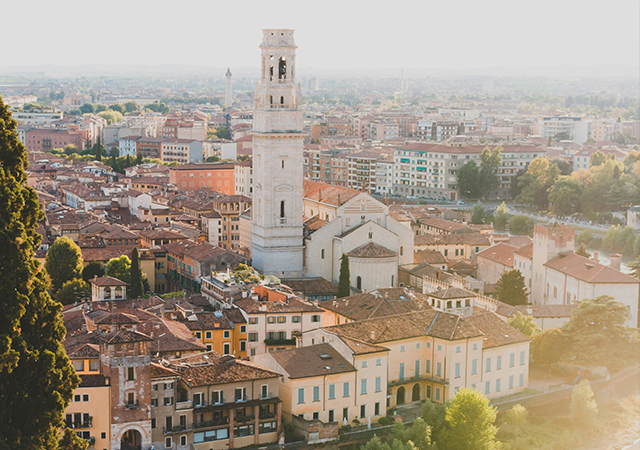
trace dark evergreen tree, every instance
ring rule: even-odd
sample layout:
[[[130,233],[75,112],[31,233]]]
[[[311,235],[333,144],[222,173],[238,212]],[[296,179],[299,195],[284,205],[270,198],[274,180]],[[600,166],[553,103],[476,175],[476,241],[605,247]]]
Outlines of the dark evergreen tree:
[[[79,381],[61,344],[65,334],[61,313],[61,305],[51,299],[47,292],[49,285],[46,274],[41,265],[34,257],[34,249],[39,247],[41,237],[36,231],[37,222],[43,217],[36,192],[27,185],[26,169],[28,162],[25,148],[18,139],[15,121],[0,96],[0,247],[3,253],[0,262],[0,449],[32,449],[37,450],[54,449],[58,447],[59,430],[63,423],[62,416]]]
[[[101,277],[105,274],[105,270],[102,264],[96,261],[91,261],[86,265],[82,271],[82,276],[83,280],[87,282],[95,277]]]
[[[142,296],[144,289],[142,278],[142,273],[140,267],[139,260],[139,256],[138,249],[134,248],[132,252],[131,264],[130,269],[130,283],[129,294],[131,298],[138,298]]]
[[[522,305],[527,303],[528,291],[525,284],[524,278],[518,269],[514,269],[503,273],[497,283],[495,295],[498,300],[509,305]]]
[[[347,255],[343,253],[341,258],[340,271],[338,290],[338,298],[346,297],[350,295],[350,277],[349,260]]]

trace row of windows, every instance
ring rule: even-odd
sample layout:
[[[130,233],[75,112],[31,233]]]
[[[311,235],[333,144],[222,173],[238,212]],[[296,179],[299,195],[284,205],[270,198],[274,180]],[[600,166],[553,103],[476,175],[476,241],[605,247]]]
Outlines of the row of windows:
[[[267,323],[271,324],[278,323],[287,323],[287,316],[267,316]],[[254,325],[259,324],[259,317],[249,317],[249,324]],[[317,323],[321,321],[321,317],[318,313],[318,315],[311,315],[311,322]],[[291,316],[291,323],[300,323],[302,319],[302,316]]]
[[[365,404],[360,406],[360,418],[363,419],[367,417],[367,405]],[[331,423],[336,421],[335,410],[332,409],[328,411],[328,422]],[[349,420],[349,407],[344,407],[342,413],[342,420]],[[374,416],[380,415],[380,403],[376,402],[374,405]],[[320,412],[315,412],[311,413],[311,420],[319,420]],[[305,414],[301,413],[303,414],[298,414],[298,417],[305,419]]]

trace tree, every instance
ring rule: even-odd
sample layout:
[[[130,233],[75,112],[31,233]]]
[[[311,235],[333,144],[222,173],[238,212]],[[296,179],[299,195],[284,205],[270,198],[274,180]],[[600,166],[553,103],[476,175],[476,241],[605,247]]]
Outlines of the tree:
[[[18,139],[17,124],[0,96],[0,200],[0,246],[2,253],[0,260],[0,394],[0,448],[7,449],[21,448],[39,450],[57,448],[59,431],[63,423],[62,414],[70,402],[74,389],[79,385],[79,379],[69,361],[61,342],[65,334],[60,304],[52,300],[47,291],[49,287],[45,271],[34,256],[34,250],[40,246],[41,237],[36,230],[38,222],[44,217],[36,192],[28,186],[26,170],[28,160],[25,147]]]
[[[100,135],[99,137],[98,135],[96,143],[94,145],[92,150],[95,155],[97,161],[101,161],[102,159],[102,154],[106,153],[105,152],[105,148],[101,143]]]
[[[485,212],[484,205],[479,202],[474,205],[474,206],[471,218],[471,224],[483,224],[485,220]]]
[[[137,102],[133,101],[129,101],[124,104],[124,106],[126,113],[130,113],[135,111],[139,111],[140,110],[140,106]]]
[[[108,107],[108,110],[110,110],[118,112],[121,114],[124,114],[126,110],[125,109],[122,105],[118,104],[113,104]]]
[[[548,203],[548,197],[549,191],[558,178],[560,171],[556,163],[551,163],[545,157],[541,156],[534,159],[529,166],[526,171],[518,180],[518,187],[522,190],[515,200],[520,203],[523,203],[535,206],[539,209],[545,209]]]
[[[527,303],[529,293],[526,287],[524,278],[518,269],[514,269],[503,273],[502,274],[496,285],[495,297],[500,301],[514,306],[517,305],[522,305]]]
[[[481,163],[479,171],[479,185],[482,195],[486,195],[490,191],[497,188],[499,185],[499,180],[497,176],[497,171],[501,164],[502,158],[501,154],[502,152],[502,146],[498,145],[492,150],[488,147],[484,148],[481,154]]]
[[[580,210],[581,204],[580,202],[583,190],[583,184],[569,177],[560,177],[553,185],[550,191],[549,190],[548,200],[552,205],[553,212],[558,215],[570,215]]]
[[[340,272],[338,290],[338,298],[346,297],[350,295],[350,276],[349,259],[347,255],[343,253],[341,257]]]
[[[222,139],[231,139],[231,134],[229,128],[225,126],[220,127],[216,129],[216,134],[217,138]]]
[[[80,112],[81,110],[82,114],[91,114],[95,111],[95,107],[93,104],[89,103],[86,103],[80,107]]]
[[[138,248],[133,248],[132,255],[130,267],[130,287],[128,291],[131,298],[138,298],[143,295],[144,291],[142,280],[142,273],[140,268]]]
[[[571,138],[571,136],[569,132],[566,131],[555,134],[553,137],[554,140],[559,141],[566,140],[570,140]]]
[[[446,413],[446,406],[443,404],[432,402],[431,400],[427,399],[423,405],[422,410],[421,417],[431,429],[431,435],[434,440],[438,441],[439,436],[446,425],[445,415]]]
[[[105,275],[111,277],[116,278],[126,283],[130,283],[131,265],[131,260],[125,255],[123,255],[118,258],[113,258],[109,260],[105,269]]]
[[[77,435],[73,430],[66,427],[62,438],[58,444],[58,450],[85,450],[88,448],[90,441],[82,438]]]
[[[86,265],[82,271],[82,276],[83,280],[87,282],[95,277],[103,277],[105,269],[102,264],[96,261],[91,261]]]
[[[570,411],[570,415],[573,425],[586,431],[591,431],[598,426],[598,409],[594,394],[589,381],[585,379],[580,382],[573,390],[571,397]]]
[[[75,154],[80,152],[80,151],[77,146],[76,146],[72,144],[68,144],[64,149],[64,153],[67,155]]]
[[[52,281],[52,286],[54,291],[60,289],[65,282],[72,280],[81,276],[83,265],[82,253],[77,244],[67,237],[61,237],[56,239],[47,252],[46,257],[45,267]]]
[[[220,157],[216,155],[211,155],[213,156],[209,156],[206,160],[206,162],[216,162],[220,161]]]
[[[495,438],[498,428],[494,425],[498,409],[489,406],[489,400],[477,390],[473,389],[461,388],[446,409],[446,416],[447,426],[439,443],[444,448],[454,450],[495,450],[500,448],[500,444]]]
[[[533,231],[535,223],[533,219],[523,215],[515,215],[510,218],[509,223],[509,230],[512,234],[521,235],[530,235]]]
[[[563,355],[565,340],[563,335],[560,329],[555,328],[546,330],[534,336],[534,338],[530,345],[532,358],[534,362],[550,370],[551,365],[559,361]]]
[[[123,120],[123,117],[121,113],[117,111],[111,110],[113,109],[108,109],[108,110],[97,113],[97,117],[98,116],[106,120],[108,125],[109,124],[119,122]]]
[[[533,339],[541,330],[538,328],[533,319],[532,316],[522,314],[519,310],[515,315],[508,320],[509,325],[516,329],[531,339]]]
[[[607,159],[606,155],[601,151],[598,150],[590,156],[590,166],[599,166],[605,163]]]
[[[479,171],[475,161],[469,161],[460,168],[457,173],[457,178],[459,189],[459,191],[464,198],[479,198],[481,195],[479,184]]]
[[[630,275],[640,279],[640,256],[638,256],[635,260],[628,263],[627,262],[627,266],[631,269]]]
[[[496,229],[501,230],[505,230],[508,216],[508,212],[509,210],[504,201],[496,210],[494,217],[494,225]]]
[[[604,366],[608,368],[618,368],[624,366],[637,357],[637,335],[625,324],[629,317],[629,313],[626,306],[616,301],[613,297],[604,295],[591,299],[586,299],[578,302],[578,307],[573,312],[570,320],[563,325],[562,334],[566,341],[565,347],[569,358],[574,358],[575,363],[590,366]]]
[[[57,301],[64,305],[72,304],[86,298],[91,296],[91,290],[88,283],[81,279],[74,279],[64,283],[60,289],[56,293],[55,297]]]
[[[585,243],[584,242],[580,244],[579,245],[575,252],[576,254],[587,258],[591,258],[592,256],[592,254],[588,252],[587,248]]]
[[[394,428],[390,438],[395,442],[398,442],[404,445],[411,443],[414,447],[408,447],[423,450],[428,450],[432,448],[431,439],[431,430],[429,426],[422,417],[417,417],[411,426],[407,427],[401,425]],[[397,449],[396,445],[392,445],[392,449]]]

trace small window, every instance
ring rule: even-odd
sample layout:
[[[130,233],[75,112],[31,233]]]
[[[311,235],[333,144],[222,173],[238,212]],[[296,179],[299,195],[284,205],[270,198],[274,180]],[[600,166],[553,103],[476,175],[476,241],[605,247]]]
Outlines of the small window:
[[[127,370],[127,380],[134,380],[135,378],[135,369],[132,367],[128,367]]]
[[[223,338],[229,338],[230,336],[230,332],[229,330],[225,330],[223,333]]]

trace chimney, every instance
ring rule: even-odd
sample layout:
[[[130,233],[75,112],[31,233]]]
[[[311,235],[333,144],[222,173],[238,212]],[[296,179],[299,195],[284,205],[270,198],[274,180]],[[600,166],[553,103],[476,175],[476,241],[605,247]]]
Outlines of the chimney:
[[[610,255],[610,267],[615,270],[620,271],[621,265],[621,259],[622,255],[617,253],[614,253]]]
[[[597,263],[599,262],[598,254],[599,253],[595,252],[593,254],[592,260]]]
[[[374,341],[375,339],[375,332],[373,329],[371,332],[371,340]]]

